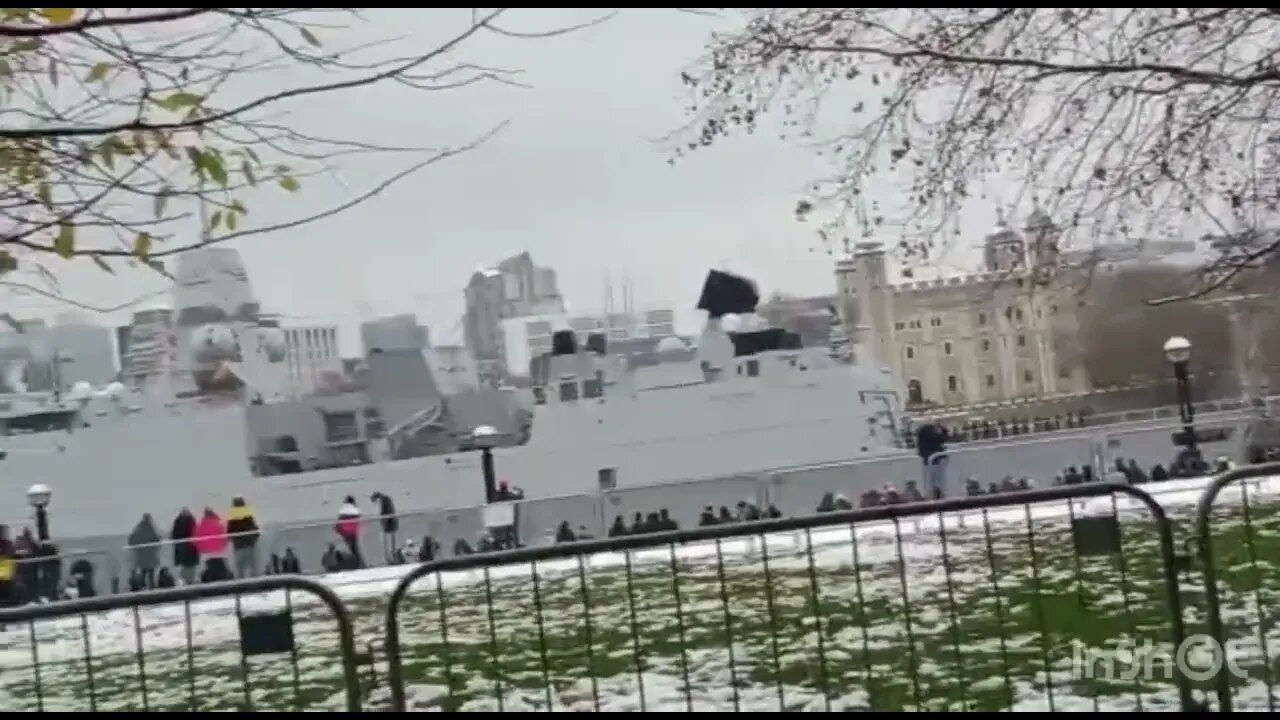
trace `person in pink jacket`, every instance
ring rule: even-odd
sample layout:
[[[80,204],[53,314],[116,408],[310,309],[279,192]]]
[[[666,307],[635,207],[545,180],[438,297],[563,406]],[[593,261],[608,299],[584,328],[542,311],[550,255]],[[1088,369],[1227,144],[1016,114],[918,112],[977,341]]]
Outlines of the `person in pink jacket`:
[[[202,556],[220,555],[225,554],[228,542],[224,523],[215,511],[211,508],[206,508],[203,515],[197,524],[192,537],[194,545]]]

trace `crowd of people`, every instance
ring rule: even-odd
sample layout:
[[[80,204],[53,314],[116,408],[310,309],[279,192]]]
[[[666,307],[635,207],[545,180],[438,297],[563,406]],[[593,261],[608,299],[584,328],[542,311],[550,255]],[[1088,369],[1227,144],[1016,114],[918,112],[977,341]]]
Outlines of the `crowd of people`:
[[[1016,418],[1009,420],[971,420],[955,425],[946,425],[934,420],[944,431],[943,441],[957,444],[981,440],[989,440],[1084,427],[1088,426],[1088,414],[1084,412],[1068,413],[1051,416],[1037,416],[1030,418]],[[903,436],[908,447],[915,447],[917,443],[918,428],[908,419],[905,423]]]

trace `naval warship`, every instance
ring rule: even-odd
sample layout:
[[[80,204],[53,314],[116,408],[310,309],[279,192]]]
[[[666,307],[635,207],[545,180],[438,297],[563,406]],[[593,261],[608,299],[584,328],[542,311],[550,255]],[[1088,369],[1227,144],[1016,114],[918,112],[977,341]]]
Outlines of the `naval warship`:
[[[263,323],[235,251],[212,248],[181,258],[175,276],[176,338],[172,352],[198,392],[114,383],[98,388],[13,392],[0,397],[0,523],[31,525],[24,494],[34,482],[49,486],[51,532],[62,552],[97,557],[107,577],[127,568],[126,536],[144,512],[152,514],[163,535],[179,510],[210,507],[224,515],[234,497],[246,498],[264,531],[261,556],[292,548],[307,566],[335,541],[333,522],[347,497],[356,499],[364,512],[366,545],[378,547],[374,492],[392,498],[402,538],[432,537],[447,556],[459,537],[472,542],[492,524],[476,427],[489,426],[495,479],[523,494],[513,509],[520,543],[542,543],[561,523],[601,536],[615,519],[665,510],[679,526],[694,526],[702,509],[746,502],[790,515],[812,512],[828,492],[855,498],[870,489],[922,480],[922,461],[903,433],[905,390],[888,369],[853,362],[847,346],[801,347],[796,337],[772,327],[726,330],[725,318],[752,314],[759,297],[750,281],[712,270],[697,305],[708,319],[695,343],[664,339],[667,362],[641,364],[611,352],[604,337],[557,333],[552,351],[530,363],[531,388],[452,386],[420,343],[389,338],[367,350],[365,382],[356,390],[298,395],[286,389],[281,329]],[[1050,479],[1069,466],[1111,467],[1116,458],[1135,458],[1145,465],[1170,459],[1177,416],[1155,412],[1145,419],[965,443],[951,448],[947,473],[954,490],[968,477],[992,480],[1011,475]],[[1201,415],[1198,423],[1215,429],[1204,454],[1243,460],[1252,414],[1247,408]]]

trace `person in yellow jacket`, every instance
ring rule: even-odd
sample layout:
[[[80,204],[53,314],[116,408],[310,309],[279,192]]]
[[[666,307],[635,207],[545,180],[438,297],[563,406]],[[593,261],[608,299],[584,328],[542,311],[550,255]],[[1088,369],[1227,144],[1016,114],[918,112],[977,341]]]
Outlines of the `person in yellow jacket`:
[[[0,525],[0,607],[12,604],[17,600],[16,588],[17,580],[17,565],[16,548],[9,536],[9,528],[5,525]]]
[[[228,515],[225,529],[232,542],[236,577],[243,578],[252,577],[257,574],[257,557],[256,548],[260,535],[260,529],[253,511],[242,497],[235,497]]]

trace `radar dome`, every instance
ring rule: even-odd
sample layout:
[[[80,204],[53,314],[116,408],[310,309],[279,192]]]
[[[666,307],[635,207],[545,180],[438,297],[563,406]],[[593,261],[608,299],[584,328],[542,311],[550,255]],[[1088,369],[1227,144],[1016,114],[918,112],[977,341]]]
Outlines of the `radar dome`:
[[[113,400],[119,400],[123,398],[127,391],[125,386],[117,380],[109,383],[102,389],[105,396]]]
[[[192,333],[190,339],[191,352],[195,359],[202,362],[213,362],[230,359],[237,354],[237,342],[234,334],[229,326],[211,324],[198,327]]]
[[[259,329],[260,344],[269,362],[275,363],[283,361],[287,353],[287,347],[284,332],[280,328],[268,327]]]
[[[70,389],[68,394],[71,399],[80,400],[89,398],[93,392],[92,386],[89,382],[81,380],[74,383]]]
[[[678,353],[686,351],[687,347],[683,341],[678,337],[674,336],[669,336],[661,339],[656,346],[656,352],[661,353]]]

